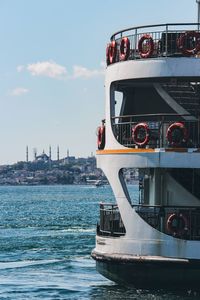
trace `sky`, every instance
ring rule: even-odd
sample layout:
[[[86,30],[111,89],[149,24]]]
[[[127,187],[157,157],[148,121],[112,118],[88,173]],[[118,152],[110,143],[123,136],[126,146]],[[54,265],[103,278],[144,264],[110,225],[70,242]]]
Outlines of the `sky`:
[[[87,157],[96,152],[96,129],[104,118],[105,96],[104,80],[105,68],[105,50],[111,35],[119,30],[135,26],[164,23],[185,22],[197,22],[197,5],[195,0],[170,0],[166,1],[160,0],[129,0],[123,1],[113,0],[0,0],[0,130],[0,164],[9,164],[26,160],[26,145],[29,149],[29,160],[33,160],[33,149],[36,148],[39,155],[44,151],[48,154],[50,144],[52,151],[52,159],[56,159],[58,144],[60,151],[60,157],[66,157],[68,148],[70,155],[78,157]]]

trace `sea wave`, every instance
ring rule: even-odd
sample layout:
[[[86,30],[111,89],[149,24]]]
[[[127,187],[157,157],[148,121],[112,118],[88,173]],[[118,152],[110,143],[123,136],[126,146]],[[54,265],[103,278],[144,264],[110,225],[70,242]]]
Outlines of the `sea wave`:
[[[4,262],[0,262],[0,270],[9,269],[23,268],[26,267],[37,265],[43,265],[56,263],[61,261],[62,260],[53,259],[51,260],[32,260],[16,261]]]

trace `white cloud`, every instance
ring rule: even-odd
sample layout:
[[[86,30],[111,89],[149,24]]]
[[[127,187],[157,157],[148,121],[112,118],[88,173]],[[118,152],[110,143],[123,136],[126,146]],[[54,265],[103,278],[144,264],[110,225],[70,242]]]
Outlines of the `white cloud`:
[[[53,61],[41,61],[43,62],[38,62],[30,64],[26,66],[22,65],[17,66],[17,71],[20,72],[27,70],[31,75],[36,76],[43,76],[58,79],[76,79],[78,78],[87,79],[104,75],[105,69],[105,62],[101,62],[100,67],[99,69],[89,69],[83,66],[78,65],[74,65],[72,75],[67,74],[67,70],[65,66],[60,65]]]
[[[10,92],[11,97],[12,96],[19,96],[27,93],[30,91],[28,89],[20,87],[18,87],[14,89]]]
[[[84,78],[86,79],[95,77],[100,76],[104,74],[104,69],[102,69],[102,68],[98,70],[98,69],[91,70],[86,68],[86,67],[76,65],[74,66],[73,67],[73,74],[72,78],[76,79],[77,78]]]
[[[44,62],[39,62],[31,64],[28,65],[26,69],[34,76],[44,76],[52,78],[56,78],[59,79],[64,77],[65,75],[66,77],[67,72],[66,68],[52,61],[42,61]]]

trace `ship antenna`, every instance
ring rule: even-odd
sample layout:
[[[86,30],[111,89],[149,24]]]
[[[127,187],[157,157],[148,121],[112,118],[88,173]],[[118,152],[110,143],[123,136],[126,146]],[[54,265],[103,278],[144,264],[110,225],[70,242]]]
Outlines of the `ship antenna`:
[[[198,6],[198,13],[197,17],[198,27],[197,26],[199,32],[200,24],[200,0],[196,0],[196,2]]]

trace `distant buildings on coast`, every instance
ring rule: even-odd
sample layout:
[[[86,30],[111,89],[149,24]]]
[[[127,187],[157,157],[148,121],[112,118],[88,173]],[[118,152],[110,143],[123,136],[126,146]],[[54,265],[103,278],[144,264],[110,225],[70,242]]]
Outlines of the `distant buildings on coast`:
[[[26,152],[25,161],[21,161],[11,165],[4,165],[0,166],[0,185],[27,185],[70,184],[86,184],[91,182],[91,180],[105,180],[104,176],[100,170],[96,168],[96,158],[92,155],[87,158],[78,158],[69,155],[69,150],[67,150],[67,156],[60,159],[59,146],[57,146],[57,156],[55,160],[52,159],[52,155],[51,146],[49,146],[49,152],[47,155],[44,150],[39,156],[35,147],[33,153],[33,159],[31,162],[29,159],[29,150],[27,145]]]
[[[74,156],[70,156],[68,149],[67,152],[67,156],[60,159],[59,146],[57,146],[56,159],[52,160],[52,153],[51,146],[49,146],[49,152],[47,155],[44,150],[38,156],[36,148],[33,149],[33,160],[29,161],[29,151],[28,146],[26,148],[25,161],[20,161],[11,165],[0,165],[0,185],[42,185],[65,184],[87,184],[99,186],[106,184],[108,184],[107,180],[102,171],[96,167],[96,159],[93,154],[86,158],[77,158]],[[138,169],[123,169],[124,177],[127,183],[133,183],[138,180]]]

